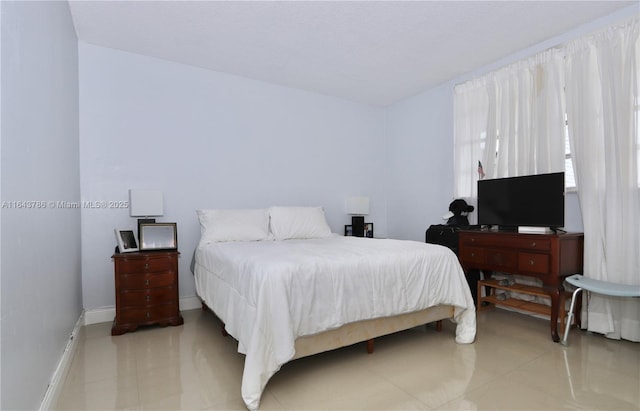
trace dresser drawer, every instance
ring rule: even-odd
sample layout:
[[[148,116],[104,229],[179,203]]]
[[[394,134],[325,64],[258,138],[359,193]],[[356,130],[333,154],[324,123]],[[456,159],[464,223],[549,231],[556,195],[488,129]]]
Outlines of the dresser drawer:
[[[492,237],[494,236],[480,234],[468,235],[462,234],[460,242],[466,246],[475,247],[485,247],[510,249],[514,249],[518,247],[514,242],[515,238],[509,235],[505,235],[497,237]]]
[[[470,235],[462,233],[463,234],[459,234],[460,242],[463,244],[470,246],[483,246],[490,242],[489,241],[485,236],[481,235]]]
[[[530,250],[549,251],[551,248],[551,240],[535,238],[535,234],[532,238],[514,239],[512,243],[512,248],[517,248],[521,250]]]
[[[176,260],[173,258],[155,258],[151,258],[141,259],[140,258],[134,259],[123,259],[119,261],[117,271],[121,274],[148,273],[168,271],[174,269]]]
[[[518,253],[518,270],[522,272],[530,273],[543,274],[549,273],[550,269],[550,257],[548,254],[526,253]]]
[[[160,287],[165,287],[174,285],[176,281],[176,273],[171,271],[167,272],[150,274],[119,274],[119,282],[120,290],[133,289],[144,289]]]
[[[123,308],[118,311],[118,321],[124,324],[133,323],[141,324],[155,322],[166,319],[170,317],[179,315],[178,304],[170,303],[157,306],[134,308]]]
[[[465,247],[460,250],[459,259],[464,262],[475,263],[483,263],[485,259],[485,249],[481,248],[471,247]]]
[[[176,300],[177,293],[175,287],[164,287],[160,288],[123,290],[119,292],[120,303],[123,308],[133,307],[148,306],[172,302]]]
[[[477,246],[482,247],[487,246],[500,248],[517,249],[529,249],[534,250],[547,251],[551,249],[551,241],[545,238],[541,238],[536,235],[528,235],[506,234],[498,236],[495,236],[479,234],[472,235],[466,234],[461,234],[461,243],[470,246]]]
[[[501,249],[485,249],[485,263],[490,266],[497,270],[502,270],[515,269],[517,262],[517,253],[513,251]]]

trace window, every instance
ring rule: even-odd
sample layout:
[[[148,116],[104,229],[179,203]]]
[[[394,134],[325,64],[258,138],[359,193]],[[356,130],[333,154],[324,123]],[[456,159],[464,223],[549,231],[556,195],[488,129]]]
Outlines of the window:
[[[567,116],[565,112],[565,189],[568,191],[576,191],[576,186],[575,173],[573,167],[570,145],[568,129],[568,125]]]
[[[572,157],[568,132],[568,123],[565,116],[565,186],[568,191],[576,191],[577,187],[575,177],[575,173],[573,168]],[[638,175],[638,185],[640,188],[640,127],[637,127],[638,131],[636,137],[636,143]],[[640,97],[636,98],[635,109],[636,120],[637,124],[640,124]]]

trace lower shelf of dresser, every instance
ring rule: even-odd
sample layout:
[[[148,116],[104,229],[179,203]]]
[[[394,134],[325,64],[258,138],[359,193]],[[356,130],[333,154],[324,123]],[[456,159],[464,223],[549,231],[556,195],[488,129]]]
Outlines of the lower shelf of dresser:
[[[527,301],[521,300],[514,298],[508,298],[504,300],[500,300],[494,297],[482,297],[482,302],[487,302],[493,305],[502,306],[543,315],[550,317],[551,313],[551,307],[546,305],[534,302]],[[486,309],[486,307],[482,307],[482,309]]]
[[[495,290],[500,290],[542,297],[550,297],[550,294],[539,287],[521,284],[504,285],[500,285],[498,280],[480,280],[478,283],[478,305],[477,310],[479,311],[496,306],[500,306],[544,316],[551,317],[551,306],[531,301],[528,301],[510,297],[505,299],[498,299],[495,294]],[[562,329],[564,329],[565,318],[566,314],[565,304],[566,298],[571,296],[567,292],[560,295],[560,303],[558,317]],[[482,296],[481,289],[488,290],[488,295]]]

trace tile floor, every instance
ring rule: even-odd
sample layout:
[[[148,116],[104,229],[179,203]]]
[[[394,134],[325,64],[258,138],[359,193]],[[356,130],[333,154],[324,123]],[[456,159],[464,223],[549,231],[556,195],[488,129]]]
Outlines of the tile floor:
[[[640,344],[609,339],[573,329],[568,349],[550,341],[547,321],[503,310],[493,310],[479,313],[477,341],[470,345],[456,345],[453,337],[454,325],[446,322],[440,334],[430,325],[378,339],[374,354],[367,356],[363,343],[298,360],[284,366],[270,381],[262,397],[261,410],[640,410]],[[245,410],[240,394],[243,356],[236,352],[236,344],[231,337],[221,337],[218,320],[209,312],[192,310],[183,312],[185,323],[179,327],[152,327],[111,338],[109,322],[84,327],[79,334],[79,345],[56,406],[60,410]]]

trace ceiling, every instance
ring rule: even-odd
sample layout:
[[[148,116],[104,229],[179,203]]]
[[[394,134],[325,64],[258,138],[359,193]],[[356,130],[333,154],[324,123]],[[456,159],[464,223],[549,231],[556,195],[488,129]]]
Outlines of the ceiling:
[[[526,48],[638,2],[634,1],[361,1],[256,1],[71,1],[70,8],[79,41],[173,61],[231,74],[375,105],[386,106]]]

